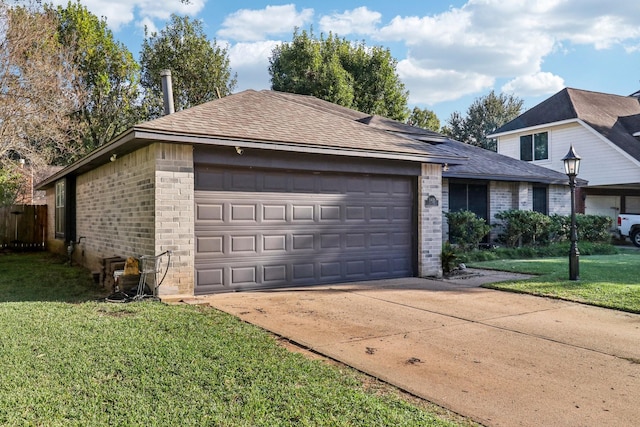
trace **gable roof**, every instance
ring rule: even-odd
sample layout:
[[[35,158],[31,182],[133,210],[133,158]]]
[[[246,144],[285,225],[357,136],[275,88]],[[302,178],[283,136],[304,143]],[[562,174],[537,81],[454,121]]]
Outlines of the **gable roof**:
[[[264,90],[260,91],[248,90],[134,126],[113,141],[39,184],[39,188],[46,188],[67,174],[78,175],[108,162],[113,155],[121,156],[154,142],[236,146],[249,148],[363,157],[426,163],[448,164],[449,170],[442,175],[451,177],[556,183],[565,183],[567,176],[547,169],[449,139],[442,134],[378,116],[373,116],[309,96]]]
[[[168,133],[174,136],[186,134],[258,143],[264,148],[288,151],[292,149],[333,149],[333,154],[355,152],[360,156],[442,163],[461,161],[441,151],[435,146],[428,146],[409,138],[403,138],[376,128],[363,125],[358,119],[366,118],[366,114],[311,97],[281,93],[268,90],[259,91],[249,90],[232,95],[138,125],[134,129]]]
[[[557,93],[496,130],[493,137],[518,131],[528,128],[570,120],[581,121],[636,159],[640,161],[640,141],[632,135],[640,131],[640,103],[637,96],[624,96],[581,90],[570,88],[566,88]]]
[[[440,137],[438,144],[441,150],[446,150],[450,155],[463,157],[469,160],[462,164],[448,164],[442,175],[446,178],[489,180],[520,182],[527,182],[568,185],[568,178],[565,174],[532,163],[519,160],[488,150],[448,138],[434,132],[421,129],[402,123],[377,116],[367,122],[372,126],[387,130],[391,132],[403,134],[418,140],[424,140],[425,143],[434,144],[426,139],[426,137],[432,138],[431,133]],[[579,180],[579,185],[585,185],[587,181]]]

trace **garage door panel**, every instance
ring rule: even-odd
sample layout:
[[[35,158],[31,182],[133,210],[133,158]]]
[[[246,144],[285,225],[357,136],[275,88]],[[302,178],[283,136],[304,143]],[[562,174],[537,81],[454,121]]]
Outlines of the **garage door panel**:
[[[196,238],[196,252],[206,254],[223,254],[223,248],[224,236],[201,236]]]
[[[412,272],[411,260],[401,253],[389,258],[387,251],[381,251],[376,255],[372,255],[371,259],[356,259],[352,256],[341,254],[317,256],[313,254],[302,256],[293,256],[289,254],[279,258],[275,257],[269,262],[236,261],[234,265],[230,265],[225,261],[213,264],[209,263],[202,265],[196,264],[198,283],[198,293],[218,292],[223,291],[257,289],[267,287],[300,286],[337,282],[351,280],[360,280],[410,276]]]
[[[277,205],[270,204],[266,204],[262,206],[262,217],[263,221],[268,222],[281,222],[286,221],[287,204]]]
[[[215,204],[202,204],[197,206],[196,213],[196,220],[203,221],[217,221],[219,222],[224,220],[223,214],[224,210],[224,205],[220,203]]]
[[[217,172],[209,170],[207,175],[196,173],[200,178],[195,196],[196,212],[196,293],[329,283],[351,280],[409,276],[413,274],[412,235],[415,231],[412,215],[412,179],[407,177],[381,177],[303,173],[292,174],[251,170],[239,174],[233,170]],[[202,184],[202,179],[216,179],[221,182]]]
[[[287,247],[286,248],[287,236],[284,234],[279,234],[275,235],[262,235],[263,251],[271,253],[282,252],[286,251]]]

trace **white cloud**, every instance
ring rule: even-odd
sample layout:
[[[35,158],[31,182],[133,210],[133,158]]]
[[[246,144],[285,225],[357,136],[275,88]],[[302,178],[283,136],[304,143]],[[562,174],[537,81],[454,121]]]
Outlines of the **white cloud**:
[[[241,9],[227,16],[217,34],[222,37],[244,42],[249,41],[259,41],[264,40],[271,35],[279,35],[292,33],[294,27],[302,27],[311,22],[314,13],[313,9],[304,9],[299,13],[294,4],[289,4],[280,6],[268,6],[264,9],[258,10]]]
[[[274,47],[282,42],[270,40],[251,43],[237,43],[229,48],[229,60],[232,71],[238,73],[238,85],[235,91],[240,91],[248,89],[254,89],[258,90],[270,87],[270,77],[268,72],[269,62],[269,58]]]
[[[397,69],[400,77],[410,91],[410,103],[433,105],[442,102],[453,100],[491,88],[494,83],[494,78],[488,75],[451,69],[428,69],[418,66],[410,59],[399,61]]]
[[[332,32],[340,36],[346,36],[350,34],[372,34],[376,29],[376,25],[380,23],[382,15],[378,12],[369,10],[368,8],[363,6],[352,10],[348,10],[341,14],[335,13],[331,15],[322,16],[319,22],[321,31],[326,32]]]
[[[411,93],[411,101],[432,104],[489,89],[497,79],[509,79],[502,89],[520,96],[549,94],[556,92],[564,86],[564,80],[558,71],[551,73],[544,69],[544,60],[567,46],[585,45],[595,49],[605,49],[620,44],[630,53],[640,45],[640,27],[636,22],[640,12],[640,2],[603,2],[599,0],[470,0],[460,8],[452,7],[442,13],[426,16],[397,16],[381,27],[373,36],[381,43],[401,43],[405,46],[407,59],[399,61],[398,71]]]
[[[204,9],[206,0],[190,0],[187,5],[179,0],[114,0],[110,1],[98,0],[83,0],[82,4],[95,15],[99,17],[105,17],[110,29],[116,32],[123,26],[136,22],[136,26],[143,27],[144,23],[148,25],[153,24],[155,19],[165,20],[169,18],[172,13],[194,16]],[[66,6],[69,0],[53,0],[52,4]]]
[[[516,94],[520,97],[525,96],[533,96],[535,97],[557,92],[565,87],[564,79],[549,72],[540,72],[534,74],[519,76],[503,85],[501,89],[502,92]]]

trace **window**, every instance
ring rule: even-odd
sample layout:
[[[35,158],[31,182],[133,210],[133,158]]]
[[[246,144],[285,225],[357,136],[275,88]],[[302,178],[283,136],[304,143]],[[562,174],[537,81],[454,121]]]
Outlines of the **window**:
[[[548,159],[548,133],[545,132],[520,136],[520,159],[525,161],[542,160]]]
[[[55,186],[55,234],[56,238],[65,238],[65,229],[66,221],[65,210],[66,192],[66,188],[65,181],[63,180],[57,182]]]
[[[533,186],[533,211],[548,215],[548,205],[547,188],[540,186]]]
[[[486,184],[449,183],[449,211],[452,212],[463,210],[468,210],[476,214],[479,218],[488,219],[488,188]]]

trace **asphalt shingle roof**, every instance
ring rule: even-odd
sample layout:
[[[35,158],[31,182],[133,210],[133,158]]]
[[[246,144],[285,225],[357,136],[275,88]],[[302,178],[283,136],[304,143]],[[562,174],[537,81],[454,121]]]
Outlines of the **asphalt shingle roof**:
[[[545,168],[452,140],[441,134],[382,117],[363,113],[313,97],[265,90],[261,91],[248,90],[137,125],[107,145],[97,150],[46,181],[43,185],[51,185],[55,180],[69,173],[82,173],[109,161],[110,155],[123,155],[159,139],[176,143],[224,144],[242,145],[243,142],[257,144],[264,149],[286,150],[290,147],[330,150],[331,154],[340,154],[340,150],[348,150],[350,155],[372,156],[383,158],[448,164],[448,170],[443,172],[443,177],[458,178],[553,183],[566,183],[566,175]]]
[[[136,129],[203,136],[236,140],[246,140],[267,143],[281,143],[315,147],[346,149],[368,152],[407,154],[425,156],[440,156],[438,150],[413,139],[400,137],[383,130],[364,125],[357,120],[368,116],[365,114],[310,97],[287,94],[267,90],[261,91],[247,90],[138,125]]]
[[[624,96],[594,92],[570,88],[566,88],[527,111],[515,119],[496,130],[495,134],[499,134],[572,119],[579,119],[636,159],[640,161],[640,142],[633,134],[640,131],[640,102],[636,96]]]

